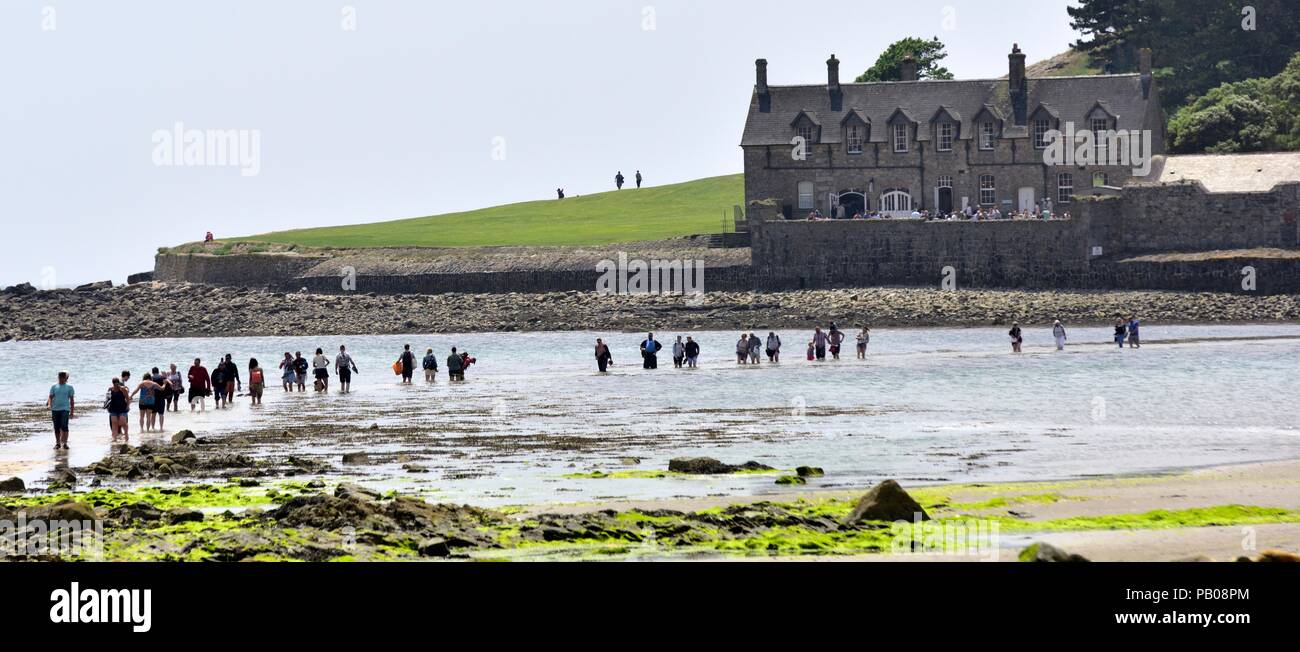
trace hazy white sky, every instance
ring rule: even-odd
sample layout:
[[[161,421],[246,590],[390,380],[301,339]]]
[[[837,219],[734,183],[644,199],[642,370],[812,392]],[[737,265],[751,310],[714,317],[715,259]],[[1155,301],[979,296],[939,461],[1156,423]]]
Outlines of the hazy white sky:
[[[839,56],[845,82],[869,66],[888,43],[906,36],[939,36],[951,54],[945,64],[960,78],[1004,76],[1011,42],[1019,42],[1032,62],[1063,51],[1075,39],[1062,1],[607,0],[434,2],[422,0],[0,0],[0,144],[0,201],[5,243],[0,286],[26,281],[64,286],[149,270],[157,247],[200,239],[207,229],[221,237],[300,227],[396,219],[549,197],[562,185],[572,196],[611,189],[614,172],[641,169],[652,185],[741,172],[740,139],[757,57],[769,58],[771,84],[824,83],[828,54]],[[156,166],[154,134],[179,122],[188,129],[256,131],[261,139],[257,175],[244,175],[238,166]]]

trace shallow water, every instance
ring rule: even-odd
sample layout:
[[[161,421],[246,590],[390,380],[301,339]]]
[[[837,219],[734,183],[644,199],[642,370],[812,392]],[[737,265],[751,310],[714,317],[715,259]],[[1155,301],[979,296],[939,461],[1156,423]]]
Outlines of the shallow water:
[[[848,345],[842,362],[810,363],[802,355],[809,333],[781,332],[787,359],[781,364],[738,368],[732,354],[737,333],[697,333],[704,349],[700,370],[674,370],[670,355],[661,354],[659,371],[643,371],[637,351],[638,335],[606,335],[618,364],[607,377],[596,373],[590,350],[597,334],[564,333],[66,342],[0,343],[0,399],[13,409],[42,402],[56,370],[68,369],[83,401],[68,455],[56,455],[43,417],[12,424],[0,444],[0,473],[36,481],[61,460],[79,467],[104,457],[110,447],[105,413],[98,408],[109,378],[126,367],[137,377],[149,366],[233,353],[245,376],[250,355],[273,367],[284,352],[347,345],[361,369],[350,395],[282,394],[278,385],[268,388],[264,407],[254,408],[242,397],[231,411],[169,414],[167,434],[184,427],[217,438],[319,423],[319,435],[291,443],[233,449],[251,454],[315,454],[337,466],[341,452],[369,451],[377,464],[343,469],[375,486],[421,491],[441,500],[490,505],[775,492],[774,475],[701,478],[581,479],[564,476],[596,470],[665,469],[671,457],[705,455],[735,464],[755,460],[783,470],[810,464],[828,472],[810,487],[861,487],[888,477],[915,483],[1054,479],[1165,470],[1238,462],[1300,457],[1295,390],[1300,325],[1145,326],[1144,349],[1117,351],[1107,329],[1072,329],[1069,350],[1056,353],[1048,329],[1026,331],[1025,354],[1013,357],[1004,328],[892,330],[873,333],[868,361],[857,361]],[[400,386],[390,367],[405,342],[418,351],[433,345],[443,367],[450,346],[467,347],[478,359],[465,384],[448,384],[443,369],[435,385]],[[427,475],[406,474],[404,461],[429,467]],[[140,441],[133,411],[132,438]]]

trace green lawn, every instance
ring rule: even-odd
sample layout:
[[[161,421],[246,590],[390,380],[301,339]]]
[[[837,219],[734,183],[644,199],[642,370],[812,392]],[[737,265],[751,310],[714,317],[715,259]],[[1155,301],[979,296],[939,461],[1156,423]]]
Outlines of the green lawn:
[[[730,223],[733,205],[743,204],[743,175],[731,175],[638,190],[634,188],[560,200],[534,201],[458,213],[367,224],[306,229],[271,233],[236,239],[316,247],[358,248],[369,247],[467,247],[523,245],[558,246],[593,245],[664,239],[689,235],[716,233],[724,231],[724,213]]]

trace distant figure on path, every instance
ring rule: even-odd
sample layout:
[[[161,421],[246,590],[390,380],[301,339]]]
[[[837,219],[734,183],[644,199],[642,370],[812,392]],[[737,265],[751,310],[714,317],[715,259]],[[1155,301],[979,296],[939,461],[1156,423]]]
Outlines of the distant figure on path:
[[[1121,317],[1116,319],[1114,331],[1114,339],[1119,349],[1123,350],[1127,332],[1127,325]]]
[[[346,351],[346,346],[340,346],[339,352],[335,360],[336,375],[338,374],[341,393],[345,394],[350,393],[351,378],[353,373],[359,372],[352,357]]]
[[[625,179],[620,170],[616,175],[615,179],[617,188],[619,190],[621,190],[625,182]]]
[[[202,366],[201,359],[196,358],[192,367],[188,370],[189,392],[188,396],[192,413],[196,409],[196,400],[202,412],[206,412],[206,398],[211,391],[212,383],[208,370]]]
[[[1139,331],[1140,327],[1140,322],[1135,314],[1132,314],[1128,322],[1128,337],[1130,348],[1141,348]]]
[[[565,192],[563,188],[557,188],[556,193],[557,191],[557,198],[562,201],[565,197]]]
[[[693,369],[697,367],[698,358],[700,353],[700,345],[689,336],[688,335],[685,349],[688,367]]]
[[[870,329],[865,327],[861,329],[856,337],[856,341],[857,355],[858,359],[865,359],[870,337]]]
[[[399,357],[398,361],[400,365],[403,384],[411,384],[415,368],[415,357],[410,348],[408,343]]]
[[[643,178],[641,172],[637,169],[635,176],[636,185],[639,190],[642,186]]]
[[[63,370],[57,374],[57,383],[51,387],[47,401],[47,406],[51,411],[54,433],[56,441],[55,449],[68,450],[69,423],[75,413],[75,389],[68,383],[69,373]]]
[[[210,243],[214,241],[214,237],[212,231],[207,231],[205,235],[204,242],[206,243]]]
[[[640,345],[640,350],[643,357],[643,368],[648,370],[657,369],[657,353],[662,349],[662,345],[654,339],[653,333],[648,333],[647,338]]]
[[[675,368],[682,368],[685,360],[685,347],[682,336],[678,336],[673,346],[673,350],[672,354]]]
[[[428,348],[422,364],[425,374],[426,382],[432,383],[436,381],[436,375],[438,370],[437,359],[432,348]]]
[[[1013,326],[1008,333],[1012,343],[1013,353],[1021,353],[1023,340],[1021,327],[1018,322],[1013,322]]]
[[[778,363],[780,359],[780,355],[781,341],[778,335],[773,332],[769,332],[766,341],[766,353],[771,363]]]
[[[1058,352],[1059,351],[1064,350],[1067,337],[1066,331],[1061,322],[1062,321],[1056,320],[1053,327],[1053,334]]]
[[[612,354],[608,346],[604,343],[602,339],[598,338],[595,345],[595,356],[599,372],[604,373],[608,372],[608,366],[613,364]]]
[[[458,353],[456,347],[452,347],[451,352],[446,361],[449,374],[450,381],[464,381],[463,364],[463,359]]]

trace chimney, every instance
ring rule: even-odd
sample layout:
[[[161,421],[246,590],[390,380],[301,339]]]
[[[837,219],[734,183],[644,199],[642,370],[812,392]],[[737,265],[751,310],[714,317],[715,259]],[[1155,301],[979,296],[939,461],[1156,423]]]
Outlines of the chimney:
[[[900,64],[899,72],[901,81],[917,81],[917,62],[915,58],[911,53],[907,53]]]
[[[759,102],[759,111],[765,113],[770,112],[770,93],[768,85],[768,72],[767,74],[768,63],[766,59],[759,59],[755,61],[756,69],[756,91]]]
[[[1149,95],[1153,79],[1152,66],[1152,50],[1149,48],[1141,48],[1139,51],[1139,68],[1143,99],[1147,99]]]
[[[1027,124],[1028,93],[1025,65],[1026,57],[1017,44],[1013,44],[1013,49],[1009,56],[1009,93],[1013,112],[1014,124],[1018,126],[1023,126]]]
[[[839,75],[839,69],[840,63],[833,53],[827,63],[828,82],[827,87],[831,102],[831,106],[832,110],[837,112],[842,110],[842,93]]]

